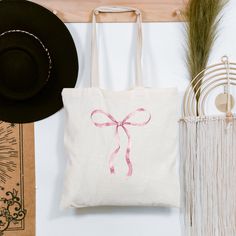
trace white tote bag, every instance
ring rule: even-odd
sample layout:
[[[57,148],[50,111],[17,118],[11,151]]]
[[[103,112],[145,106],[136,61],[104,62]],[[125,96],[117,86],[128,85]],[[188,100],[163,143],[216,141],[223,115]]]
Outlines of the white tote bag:
[[[137,9],[125,7],[101,7],[94,10],[93,21],[92,60],[91,87],[87,88],[64,89],[62,93],[66,113],[65,136],[65,147],[69,158],[65,176],[64,190],[61,203],[62,207],[81,207],[110,205],[115,206],[179,206],[179,180],[176,169],[176,159],[178,154],[177,141],[178,122],[177,118],[178,96],[176,88],[156,89],[145,88],[142,83],[141,62],[142,41],[141,20],[141,12]],[[137,15],[137,74],[134,88],[130,90],[117,92],[104,90],[99,88],[96,33],[96,15],[100,12],[129,12],[134,11]]]

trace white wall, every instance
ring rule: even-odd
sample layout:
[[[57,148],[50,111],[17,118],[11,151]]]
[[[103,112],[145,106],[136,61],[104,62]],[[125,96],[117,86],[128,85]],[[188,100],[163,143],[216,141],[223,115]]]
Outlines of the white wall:
[[[60,196],[62,191],[64,170],[66,158],[63,148],[63,128],[64,110],[48,118],[35,124],[36,164],[37,187],[37,236],[111,236],[180,236],[179,210],[175,209],[153,208],[117,208],[113,207],[63,211],[59,209]],[[183,25],[179,23],[145,23],[144,28],[144,77],[146,85],[157,87],[177,86],[182,97],[188,81],[188,75],[185,63],[185,41]],[[134,47],[132,43],[134,39],[133,24],[103,24],[99,29],[100,38],[101,68],[102,86],[106,88],[121,89],[128,89],[128,80],[134,76]],[[236,8],[236,0],[232,0],[225,12],[224,20],[220,28],[219,37],[214,47],[214,51],[211,56],[210,63],[218,62],[223,55],[227,54],[232,61],[236,61]],[[80,61],[80,74],[77,86],[85,86],[89,83],[90,65],[90,33],[91,29],[89,24],[69,24],[68,27],[76,42]]]

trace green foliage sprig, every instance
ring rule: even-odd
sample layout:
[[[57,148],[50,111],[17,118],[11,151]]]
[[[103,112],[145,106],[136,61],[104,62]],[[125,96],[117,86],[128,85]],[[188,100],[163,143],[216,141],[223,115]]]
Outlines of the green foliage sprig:
[[[217,35],[217,28],[221,18],[220,19],[219,14],[225,5],[229,1],[225,0],[190,0],[188,4],[186,9],[185,16],[187,22],[186,25],[188,48],[188,54],[187,58],[188,66],[190,74],[192,80],[204,69],[206,68],[211,50]],[[201,85],[200,81],[195,89],[195,93]],[[200,94],[199,92],[196,96],[197,101],[198,101]],[[192,85],[194,86],[197,81]]]

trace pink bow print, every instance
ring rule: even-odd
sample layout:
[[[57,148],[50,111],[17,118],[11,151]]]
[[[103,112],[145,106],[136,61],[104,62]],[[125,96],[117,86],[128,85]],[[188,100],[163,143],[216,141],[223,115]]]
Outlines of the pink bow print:
[[[128,145],[127,145],[125,158],[128,166],[128,171],[127,176],[132,176],[133,168],[132,169],[132,164],[130,159],[131,141],[131,137],[129,132],[127,128],[127,126],[144,126],[148,124],[151,119],[151,115],[150,112],[148,118],[145,122],[139,123],[129,122],[129,119],[134,116],[139,112],[146,112],[146,110],[142,108],[140,108],[129,114],[121,121],[120,122],[115,119],[111,114],[107,113],[102,110],[94,110],[91,114],[91,118],[95,126],[99,127],[100,128],[104,127],[115,126],[115,137],[117,145],[116,149],[114,150],[110,156],[109,163],[110,170],[111,174],[115,173],[114,163],[113,165],[114,160],[120,149],[120,143],[119,128],[122,128],[127,136],[128,140]],[[94,122],[93,118],[95,114],[102,114],[108,117],[111,121],[111,122],[100,123]]]

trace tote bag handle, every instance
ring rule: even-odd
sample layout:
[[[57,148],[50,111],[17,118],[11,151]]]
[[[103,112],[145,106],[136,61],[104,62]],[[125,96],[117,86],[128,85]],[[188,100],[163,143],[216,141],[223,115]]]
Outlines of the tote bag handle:
[[[142,55],[142,15],[140,10],[136,8],[119,6],[105,6],[103,7],[99,7],[93,10],[93,20],[92,41],[92,56],[91,83],[91,87],[99,87],[99,83],[98,54],[97,40],[96,23],[96,16],[100,13],[116,13],[131,12],[135,12],[136,16],[137,16],[136,20],[137,28],[137,39],[136,60],[136,73],[135,86],[137,87],[141,87],[143,86],[142,79],[142,65],[141,61]]]

